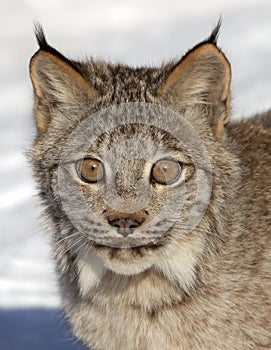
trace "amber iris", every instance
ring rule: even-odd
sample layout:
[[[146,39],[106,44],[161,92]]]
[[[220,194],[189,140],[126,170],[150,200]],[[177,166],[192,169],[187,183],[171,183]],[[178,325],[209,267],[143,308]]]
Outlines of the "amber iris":
[[[174,183],[180,178],[182,170],[181,164],[177,161],[172,159],[161,159],[154,164],[152,170],[152,181],[154,181],[157,183],[164,185],[169,185]]]
[[[102,164],[99,160],[90,158],[86,158],[77,162],[77,172],[82,181],[89,183],[96,183],[103,180],[104,178],[104,168]]]

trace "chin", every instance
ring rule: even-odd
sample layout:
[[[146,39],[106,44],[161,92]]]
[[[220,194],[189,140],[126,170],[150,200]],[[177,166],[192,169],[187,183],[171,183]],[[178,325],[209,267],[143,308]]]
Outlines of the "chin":
[[[101,246],[96,247],[97,254],[102,260],[106,268],[117,274],[126,275],[135,275],[143,272],[152,267],[155,263],[155,255],[151,249],[145,247],[129,248],[112,248]]]

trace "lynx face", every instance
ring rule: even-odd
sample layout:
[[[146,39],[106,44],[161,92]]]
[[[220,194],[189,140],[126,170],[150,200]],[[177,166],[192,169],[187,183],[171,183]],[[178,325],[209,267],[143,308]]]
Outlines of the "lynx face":
[[[215,248],[217,237],[208,235],[213,225],[219,226],[212,213],[215,207],[216,196],[212,195],[213,177],[213,167],[217,178],[216,193],[223,187],[223,182],[230,181],[230,175],[219,180],[219,172],[227,169],[232,160],[230,155],[220,159],[220,140],[223,135],[223,126],[228,120],[230,69],[228,62],[215,44],[218,27],[209,39],[190,51],[180,62],[155,69],[151,68],[136,69],[90,61],[84,64],[69,60],[48,45],[41,31],[37,32],[40,49],[31,60],[30,69],[35,95],[35,112],[38,135],[31,155],[45,208],[45,213],[53,231],[53,246],[60,266],[64,256],[77,262],[78,268],[88,260],[94,259],[100,273],[107,269],[126,275],[139,273],[150,268],[155,268],[163,272],[170,271],[169,261],[183,266],[182,272],[189,284],[194,277],[194,273],[205,248],[207,238]]]
[[[92,245],[98,254],[110,268],[126,274],[135,273],[153,265],[158,257],[160,249],[166,245],[168,241],[186,240],[192,230],[198,223],[206,209],[211,191],[211,183],[210,179],[211,165],[202,143],[198,150],[195,140],[191,141],[192,136],[196,137],[190,125],[180,116],[161,106],[138,103],[131,103],[108,108],[83,120],[73,132],[61,150],[61,159],[55,175],[55,182],[59,184],[54,190],[54,196],[58,197],[66,214],[86,246]],[[96,124],[104,126],[98,132]],[[116,263],[124,264],[117,268]],[[163,126],[165,119],[168,124]]]

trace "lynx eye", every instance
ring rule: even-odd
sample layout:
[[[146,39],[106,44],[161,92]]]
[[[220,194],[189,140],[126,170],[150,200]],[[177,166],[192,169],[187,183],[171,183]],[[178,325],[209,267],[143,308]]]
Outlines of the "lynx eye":
[[[158,183],[164,185],[169,185],[174,183],[180,178],[182,170],[181,166],[179,162],[172,159],[161,159],[154,164],[152,168],[152,174],[151,172],[152,180],[153,180]]]
[[[96,183],[104,179],[104,169],[103,165],[99,160],[90,158],[85,158],[85,159],[78,161],[76,166],[78,175],[81,179],[83,181],[89,183]]]

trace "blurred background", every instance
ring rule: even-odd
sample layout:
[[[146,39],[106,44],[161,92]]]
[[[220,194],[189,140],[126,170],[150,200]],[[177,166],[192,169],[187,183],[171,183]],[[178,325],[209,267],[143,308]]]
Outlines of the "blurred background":
[[[219,43],[232,64],[233,76],[233,119],[248,115],[271,108],[271,0],[221,0],[192,0],[188,1],[172,0],[163,1],[155,0],[95,0],[49,0],[45,1],[29,0],[0,1],[0,178],[0,350],[40,350],[55,349],[76,350],[83,349],[82,345],[74,340],[61,312],[52,264],[50,260],[47,234],[40,225],[39,216],[40,210],[29,168],[23,154],[30,145],[35,134],[32,116],[32,92],[28,72],[29,59],[37,49],[32,22],[38,20],[43,26],[49,42],[67,56],[75,59],[90,56],[116,62],[123,62],[138,66],[143,64],[152,65],[158,64],[170,58],[179,58],[192,46],[207,37],[221,14],[223,22]]]

